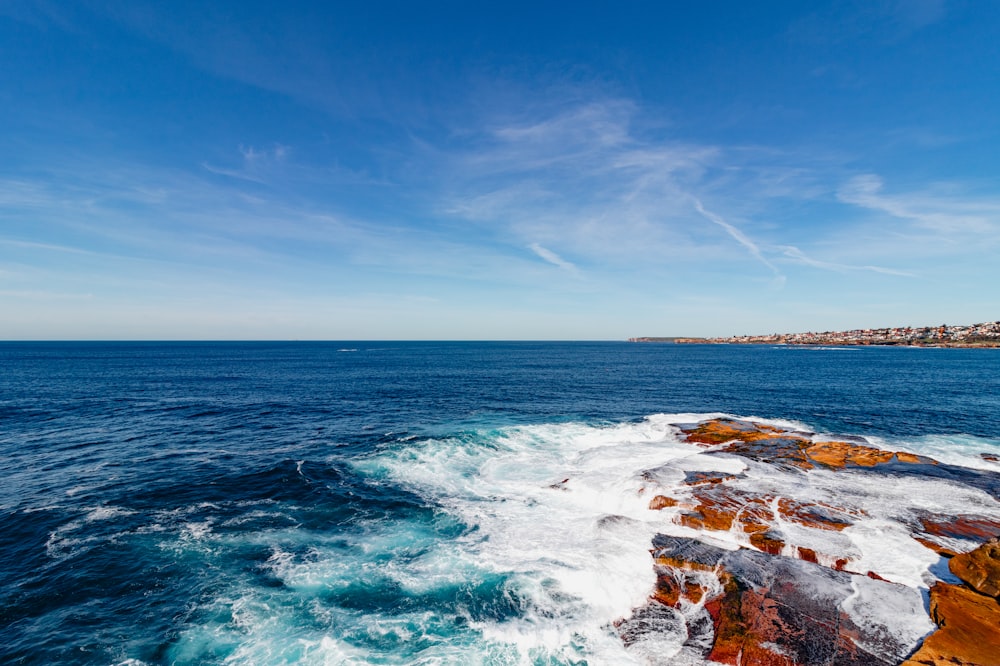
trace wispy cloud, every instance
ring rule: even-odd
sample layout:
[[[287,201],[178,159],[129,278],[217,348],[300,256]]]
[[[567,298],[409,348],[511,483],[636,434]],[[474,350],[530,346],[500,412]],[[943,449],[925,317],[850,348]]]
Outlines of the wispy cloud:
[[[942,233],[966,233],[995,236],[1000,230],[1000,200],[969,197],[957,197],[953,194],[944,193],[928,190],[897,195],[885,194],[882,177],[872,174],[855,176],[840,188],[837,195],[840,201],[887,214],[895,218],[911,221],[922,228]]]
[[[276,169],[283,165],[291,152],[291,147],[280,144],[275,144],[270,148],[262,148],[240,145],[238,150],[242,158],[240,167],[225,167],[203,162],[201,167],[212,173],[262,184],[268,181],[266,175],[273,175]]]
[[[574,264],[564,259],[554,252],[536,243],[532,243],[528,247],[538,256],[545,261],[564,270],[574,274],[578,274],[578,269]]]
[[[744,247],[756,258],[763,264],[769,268],[776,276],[781,277],[781,273],[763,254],[758,246],[741,231],[727,222],[719,216],[705,209],[701,201],[697,198],[693,198],[693,202],[696,210],[705,218],[721,227],[735,240]]]
[[[818,260],[808,256],[798,248],[794,246],[778,246],[785,256],[799,263],[820,269],[843,273],[855,271],[868,271],[888,275],[903,277],[916,277],[915,273],[871,265],[854,265]]]

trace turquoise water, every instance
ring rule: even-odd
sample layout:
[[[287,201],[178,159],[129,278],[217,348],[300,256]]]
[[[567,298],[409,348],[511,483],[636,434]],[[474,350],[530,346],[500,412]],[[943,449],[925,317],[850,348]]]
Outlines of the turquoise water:
[[[675,425],[722,413],[767,419],[834,436],[858,435],[887,448],[916,451],[991,474],[999,470],[980,454],[1000,451],[1000,350],[703,346],[608,343],[339,343],[2,343],[0,351],[0,662],[28,664],[467,664],[655,663],[678,639],[667,626],[660,644],[625,648],[613,626],[652,591],[649,539],[665,526],[635,498],[642,473],[679,454]],[[919,587],[934,563],[918,554],[895,561],[860,531],[852,546],[901,582]],[[996,497],[927,481],[941,512],[974,505],[981,514],[998,513]],[[887,481],[877,492],[850,479],[842,490],[871,503],[916,494],[911,481]]]

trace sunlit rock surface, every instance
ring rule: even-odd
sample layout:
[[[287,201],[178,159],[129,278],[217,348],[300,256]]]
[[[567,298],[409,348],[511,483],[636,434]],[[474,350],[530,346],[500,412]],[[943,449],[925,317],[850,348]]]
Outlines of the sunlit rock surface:
[[[653,485],[649,509],[659,511],[677,530],[655,536],[651,549],[657,584],[648,604],[617,626],[627,643],[639,641],[654,626],[686,627],[688,637],[676,656],[683,661],[751,665],[971,664],[1000,666],[1000,557],[999,474],[987,470],[959,467],[907,452],[882,450],[859,438],[825,442],[810,433],[744,420],[721,418],[678,427],[680,439],[705,449],[677,469],[659,468],[642,477]],[[937,501],[925,502],[920,493],[932,493]]]

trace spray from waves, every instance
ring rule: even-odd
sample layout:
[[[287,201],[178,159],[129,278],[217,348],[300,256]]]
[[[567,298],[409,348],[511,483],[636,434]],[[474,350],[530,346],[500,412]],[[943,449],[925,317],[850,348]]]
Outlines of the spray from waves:
[[[428,553],[411,572],[431,586],[439,577],[458,574],[454,564],[507,576],[523,598],[524,612],[508,618],[487,618],[471,624],[486,642],[515,647],[520,662],[533,663],[540,659],[562,663],[584,658],[600,663],[701,663],[695,652],[684,649],[691,625],[699,620],[700,607],[681,608],[682,617],[667,616],[638,643],[623,642],[615,624],[645,605],[655,582],[649,544],[656,533],[698,537],[731,548],[750,545],[746,534],[735,527],[729,532],[697,533],[678,524],[676,511],[650,511],[649,498],[667,490],[677,493],[687,471],[709,471],[742,476],[738,483],[747,491],[771,498],[837,504],[853,515],[853,525],[842,531],[811,530],[789,522],[779,527],[818,553],[849,553],[856,571],[871,572],[911,588],[924,589],[935,582],[939,556],[911,539],[910,527],[921,510],[958,516],[971,510],[1000,519],[1000,506],[986,493],[933,479],[887,478],[818,470],[806,475],[743,459],[705,455],[704,449],[678,440],[676,426],[722,415],[712,414],[652,415],[641,422],[600,427],[572,424],[518,427],[448,439],[427,440],[399,450],[388,450],[360,464],[368,474],[383,474],[437,504],[475,530]],[[929,618],[923,616],[890,620],[888,628],[913,643],[933,628]],[[980,467],[977,449],[993,445],[984,440],[966,441],[966,447],[952,447],[952,460]],[[770,419],[772,425],[805,431],[804,424]],[[874,600],[862,599],[854,605],[858,609]],[[940,440],[930,437],[924,445],[936,445]]]
[[[912,540],[907,528],[917,510],[958,515],[970,509],[1000,519],[998,503],[983,492],[932,479],[880,478],[815,470],[806,475],[741,458],[712,455],[678,437],[677,425],[726,415],[718,414],[653,415],[640,422],[597,426],[576,423],[524,426],[464,433],[453,437],[391,442],[371,455],[351,461],[353,468],[372,484],[401,489],[422,499],[422,510],[358,521],[339,531],[293,525],[250,531],[187,518],[164,547],[193,567],[221,572],[192,607],[164,656],[170,663],[433,664],[703,664],[704,650],[690,643],[694,627],[710,622],[702,603],[642,614],[657,581],[649,549],[656,533],[693,536],[729,549],[750,545],[743,531],[701,533],[679,524],[675,510],[650,510],[650,498],[665,492],[682,494],[687,473],[711,471],[737,476],[740,489],[771,497],[834,504],[851,513],[854,524],[841,531],[809,530],[790,522],[780,526],[797,543],[819,552],[849,553],[856,568],[916,589],[926,589],[939,574],[937,555]],[[933,628],[928,617],[904,616],[886,627],[912,643]],[[872,603],[862,585],[848,612],[869,623]],[[970,461],[986,441],[974,441],[963,451]],[[774,426],[803,430],[803,424],[770,420]],[[710,590],[714,580],[707,573],[703,585]]]

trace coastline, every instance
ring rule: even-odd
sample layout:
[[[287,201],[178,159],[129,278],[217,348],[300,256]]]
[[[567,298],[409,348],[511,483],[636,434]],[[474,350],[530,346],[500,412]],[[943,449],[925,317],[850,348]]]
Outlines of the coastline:
[[[839,331],[792,333],[775,333],[764,335],[748,335],[724,337],[629,337],[629,342],[692,344],[751,344],[817,346],[892,346],[946,348],[1000,348],[1000,321],[966,325],[942,325],[934,327],[901,327]]]

